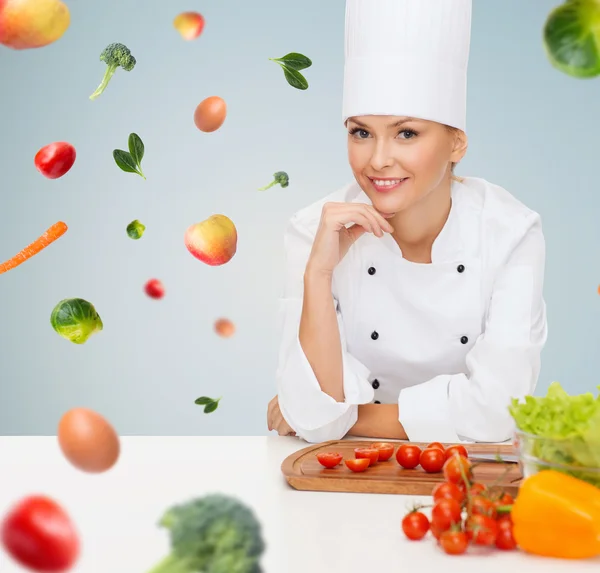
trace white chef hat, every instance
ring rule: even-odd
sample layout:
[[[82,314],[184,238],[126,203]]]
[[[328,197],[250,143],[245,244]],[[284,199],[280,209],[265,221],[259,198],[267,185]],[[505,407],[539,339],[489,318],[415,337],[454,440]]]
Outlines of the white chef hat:
[[[470,42],[472,0],[347,0],[346,9],[344,85],[343,100],[343,123],[350,117],[364,115],[386,115],[407,116],[434,121],[465,130],[466,112],[467,72]]]

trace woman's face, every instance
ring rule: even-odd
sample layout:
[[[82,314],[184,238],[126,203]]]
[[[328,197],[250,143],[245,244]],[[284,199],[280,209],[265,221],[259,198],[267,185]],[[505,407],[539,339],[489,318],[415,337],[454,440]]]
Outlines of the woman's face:
[[[350,118],[347,122],[349,162],[357,182],[372,202],[375,208],[381,212],[394,214],[408,209],[427,196],[451,175],[451,163],[460,161],[466,152],[467,143],[466,136],[462,131],[449,129],[441,123],[397,116],[370,115]]]

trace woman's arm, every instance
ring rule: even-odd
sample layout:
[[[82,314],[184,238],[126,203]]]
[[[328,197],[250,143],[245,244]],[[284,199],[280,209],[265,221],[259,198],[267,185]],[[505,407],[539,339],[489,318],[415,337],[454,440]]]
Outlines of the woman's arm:
[[[347,435],[375,438],[404,440],[408,439],[407,435],[402,425],[399,421],[399,409],[398,404],[366,404],[358,406],[358,420],[350,430]]]
[[[335,305],[332,294],[331,275],[312,271],[307,267],[304,277],[304,283],[303,306],[299,329],[299,338],[302,348],[323,392],[340,402],[344,402],[342,349]]]

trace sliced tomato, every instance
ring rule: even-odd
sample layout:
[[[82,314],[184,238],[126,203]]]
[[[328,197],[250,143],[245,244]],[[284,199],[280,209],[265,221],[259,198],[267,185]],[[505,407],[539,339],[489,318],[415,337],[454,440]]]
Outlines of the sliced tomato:
[[[462,511],[461,504],[454,499],[446,498],[436,502],[432,510],[431,517],[432,525],[441,530],[447,530],[453,525],[461,522],[461,517]]]
[[[433,498],[435,503],[441,499],[455,499],[458,503],[462,503],[465,498],[465,494],[456,484],[447,482],[442,482],[437,485],[434,489],[432,493]]]
[[[462,445],[451,445],[453,446],[449,446],[446,450],[446,459],[450,458],[456,453],[465,457],[468,458],[468,453],[466,448]]]
[[[379,456],[378,461],[387,461],[394,455],[395,447],[392,443],[378,442],[372,445],[371,447],[377,449],[379,452]]]
[[[344,457],[339,453],[335,452],[322,452],[317,454],[317,458],[321,465],[329,469],[333,468],[339,465]]]
[[[445,452],[445,449],[443,445],[439,442],[433,442],[429,444],[426,449],[431,448],[437,448],[444,452]]]
[[[356,459],[369,459],[370,465],[374,465],[378,461],[379,457],[379,450],[372,448],[355,448],[355,455]]]
[[[348,468],[354,472],[360,472],[364,471],[368,468],[370,464],[370,460],[367,458],[361,458],[359,459],[345,459],[345,463]]]
[[[422,468],[429,473],[438,473],[442,471],[445,461],[445,455],[443,451],[436,447],[424,449],[421,453],[419,461]]]
[[[445,461],[443,468],[445,479],[449,482],[458,484],[464,481],[470,481],[472,475],[471,472],[471,462],[465,457],[455,453],[453,456]]]
[[[403,518],[402,525],[403,532],[405,533],[406,537],[412,540],[421,540],[426,534],[430,527],[430,523],[427,517],[422,513],[418,511],[412,511]]]
[[[396,459],[400,466],[406,469],[414,469],[419,465],[420,461],[421,450],[418,446],[411,444],[402,444],[398,449],[396,453]]]
[[[466,524],[466,531],[468,539],[473,541],[475,544],[487,546],[494,545],[495,543],[498,531],[498,523],[493,519],[484,515],[476,514],[469,517]]]

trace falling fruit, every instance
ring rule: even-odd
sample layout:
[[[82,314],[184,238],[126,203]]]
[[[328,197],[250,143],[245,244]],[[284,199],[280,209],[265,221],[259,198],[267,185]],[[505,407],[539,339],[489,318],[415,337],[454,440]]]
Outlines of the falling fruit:
[[[157,279],[151,279],[146,283],[144,288],[147,295],[154,299],[160,299],[164,296],[165,290],[163,285],[161,281]]]
[[[213,132],[221,127],[225,120],[227,112],[227,107],[225,102],[220,96],[210,96],[201,102],[196,108],[194,115],[194,121],[197,128],[204,132]]]
[[[216,333],[220,336],[224,338],[228,338],[234,335],[235,331],[235,326],[232,321],[225,318],[221,318],[216,321],[214,325],[214,329]]]
[[[16,50],[38,48],[46,46],[60,39],[69,27],[70,23],[70,13],[68,7],[59,0],[0,0],[0,44]]]
[[[205,20],[203,16],[196,12],[184,12],[175,17],[173,24],[175,28],[180,34],[184,40],[190,41],[199,37],[203,30],[205,25]]]
[[[185,246],[192,255],[198,259],[211,266],[218,266],[226,263],[232,259],[236,252],[237,248],[237,233],[235,225],[229,218],[224,215],[216,214],[199,223],[191,225],[186,231],[184,238]]]

